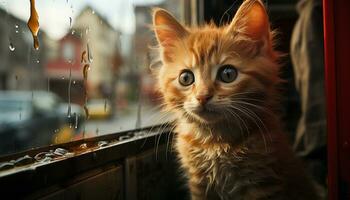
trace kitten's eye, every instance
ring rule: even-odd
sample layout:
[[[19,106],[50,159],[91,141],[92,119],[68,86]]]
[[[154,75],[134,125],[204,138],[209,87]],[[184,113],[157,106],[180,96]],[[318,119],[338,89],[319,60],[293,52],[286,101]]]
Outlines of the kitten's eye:
[[[179,76],[179,83],[184,86],[188,86],[192,84],[194,81],[194,76],[193,72],[192,72],[189,70],[184,70]]]
[[[237,77],[237,70],[234,66],[230,65],[223,65],[218,71],[217,78],[223,82],[228,83],[233,82]]]

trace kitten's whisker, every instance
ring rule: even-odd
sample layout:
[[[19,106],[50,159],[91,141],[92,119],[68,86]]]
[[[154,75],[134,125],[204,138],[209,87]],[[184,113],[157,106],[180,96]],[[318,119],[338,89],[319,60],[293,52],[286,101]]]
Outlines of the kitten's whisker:
[[[240,105],[237,103],[236,102],[236,106],[240,107],[242,109],[246,111],[241,113],[243,113],[249,117],[255,124],[258,128],[264,142],[266,152],[268,152],[267,142],[265,137],[265,133],[268,134],[268,131],[265,125],[259,116],[253,111],[249,109],[242,105]],[[258,119],[260,123],[264,128],[264,131],[263,129],[257,122]],[[270,139],[272,138],[270,137],[269,137]]]
[[[247,132],[248,136],[247,137],[251,136],[250,135],[250,131],[247,125],[243,119],[237,114],[236,114],[232,111],[229,109],[228,108],[229,113],[230,113],[235,116],[238,117],[239,120],[241,121],[245,128]],[[238,110],[236,107],[232,106],[229,107],[236,110]]]
[[[226,111],[230,113],[227,114],[230,114],[233,116],[233,120],[237,123],[238,127],[239,127],[242,138],[244,138],[244,132],[241,125],[240,121],[236,115],[236,114],[232,112],[231,114],[230,112],[229,110],[226,110],[223,112],[226,119],[226,114],[225,116]],[[229,122],[229,120],[227,117],[227,122]]]
[[[253,112],[252,112],[248,109],[243,106],[237,105],[235,105],[246,111],[244,114],[246,114],[254,123],[258,128],[259,129],[259,133],[260,133],[264,142],[266,152],[268,152],[266,139],[264,135],[265,130],[264,132],[262,128],[259,124],[258,124],[256,120],[252,115],[252,114],[256,116],[255,117],[261,121],[259,117]],[[264,127],[265,125],[261,122]],[[266,132],[267,134],[267,131],[265,127]]]

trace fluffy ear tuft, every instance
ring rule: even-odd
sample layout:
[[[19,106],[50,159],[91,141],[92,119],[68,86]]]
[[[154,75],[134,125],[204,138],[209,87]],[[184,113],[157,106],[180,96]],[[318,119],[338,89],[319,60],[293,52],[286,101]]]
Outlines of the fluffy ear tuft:
[[[160,8],[155,8],[153,11],[153,25],[157,40],[162,47],[166,47],[173,46],[174,42],[184,37],[188,34],[188,32],[172,15],[165,10]]]
[[[268,16],[263,3],[259,0],[245,0],[238,10],[234,18],[229,26],[229,31],[231,32],[242,33],[254,40],[261,40],[265,37],[269,37],[270,32]]]

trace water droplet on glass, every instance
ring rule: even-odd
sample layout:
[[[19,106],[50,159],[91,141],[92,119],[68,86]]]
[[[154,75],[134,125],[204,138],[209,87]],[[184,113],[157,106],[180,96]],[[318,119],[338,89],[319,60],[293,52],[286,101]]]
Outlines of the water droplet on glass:
[[[55,148],[54,154],[59,156],[63,156],[68,153],[68,150],[61,148],[57,148],[56,150]]]
[[[68,93],[68,109],[67,114],[70,119],[71,115],[71,85],[72,81],[71,66],[70,69],[69,74],[69,78]],[[69,64],[71,61],[72,60],[69,60]]]
[[[93,59],[91,50],[89,44],[87,44],[87,52],[88,60],[91,64],[93,61]]]
[[[83,77],[86,82],[88,75],[89,68],[90,70],[90,65],[89,64],[85,64],[83,68]]]
[[[34,49],[37,50],[39,49],[38,33],[39,29],[39,17],[35,7],[35,0],[30,0],[30,17],[27,23],[28,26],[32,34],[34,42]]]
[[[84,143],[80,145],[81,150],[82,149],[86,149],[87,148],[87,144],[85,143]]]
[[[71,29],[72,25],[72,19],[73,18],[69,17],[69,26]]]
[[[108,145],[108,142],[106,141],[99,141],[98,144],[99,147],[103,147]]]
[[[84,50],[82,53],[81,58],[81,63],[86,63],[87,62],[86,57],[86,53],[88,53]]]
[[[15,48],[13,44],[11,43],[13,42],[10,42],[9,47],[10,51],[13,51],[11,52],[15,51]]]
[[[15,166],[22,166],[27,165],[33,162],[34,160],[33,158],[28,155],[26,155],[24,156],[19,158],[15,160],[15,163],[14,161]]]
[[[75,129],[79,128],[78,127],[78,116],[75,112],[74,114],[75,118]]]

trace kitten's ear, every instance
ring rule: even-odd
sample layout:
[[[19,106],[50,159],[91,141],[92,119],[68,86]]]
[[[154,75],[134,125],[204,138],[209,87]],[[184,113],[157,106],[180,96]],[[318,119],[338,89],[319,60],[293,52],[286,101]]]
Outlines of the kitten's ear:
[[[229,24],[228,32],[234,32],[240,34],[240,33],[244,34],[250,38],[254,40],[261,40],[266,38],[264,37],[269,37],[270,31],[269,26],[269,22],[267,13],[263,4],[260,0],[245,0],[238,10],[230,25]]]
[[[188,34],[188,32],[172,15],[165,10],[159,8],[155,8],[153,11],[153,25],[157,40],[162,47],[166,47],[173,46],[174,42],[175,41],[180,39],[184,37]]]

